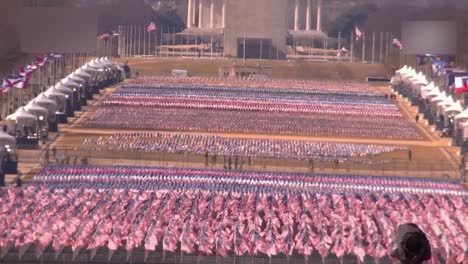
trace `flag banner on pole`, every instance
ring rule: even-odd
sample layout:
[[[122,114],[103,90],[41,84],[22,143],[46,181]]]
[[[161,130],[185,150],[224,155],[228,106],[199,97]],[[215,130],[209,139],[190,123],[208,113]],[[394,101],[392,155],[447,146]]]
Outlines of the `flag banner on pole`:
[[[455,88],[455,93],[459,94],[460,93],[464,93],[468,92],[468,76],[462,76],[460,77],[455,77],[455,84],[454,82]]]
[[[392,42],[392,46],[401,50],[402,49],[402,45],[401,41],[396,38],[393,38]]]
[[[357,26],[355,28],[355,32],[356,40],[360,40],[361,39],[363,34]]]
[[[148,25],[147,30],[147,32],[152,32],[157,30],[156,24],[153,22],[152,22]]]
[[[22,87],[23,84],[21,83],[24,81],[24,77],[19,74],[20,73],[16,73],[14,74],[10,74],[6,76],[3,80],[1,88],[2,92],[5,93],[9,91],[10,89],[15,88],[18,86]]]

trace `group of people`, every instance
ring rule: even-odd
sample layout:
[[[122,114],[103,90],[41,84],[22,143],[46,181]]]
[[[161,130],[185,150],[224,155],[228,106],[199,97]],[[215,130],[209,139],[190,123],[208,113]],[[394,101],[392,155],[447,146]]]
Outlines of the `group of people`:
[[[109,251],[126,250],[130,255],[133,250],[143,247],[148,255],[162,244],[163,251],[201,254],[222,256],[266,254],[270,256],[298,254],[306,256],[317,254],[324,258],[331,253],[341,260],[347,255],[354,255],[362,264],[366,256],[379,260],[390,253],[397,225],[411,221],[423,229],[431,242],[434,254],[440,254],[446,263],[464,263],[468,257],[465,249],[467,240],[466,227],[468,196],[456,182],[419,179],[415,180],[389,177],[371,177],[262,172],[248,172],[217,170],[148,167],[104,166],[45,166],[29,186],[4,190],[0,194],[3,209],[0,213],[0,217],[5,220],[0,223],[4,235],[0,237],[0,245],[34,246],[38,255],[49,247],[59,253],[66,247],[71,247],[74,253],[84,250],[98,250],[106,247]]]
[[[70,165],[87,165],[88,163],[88,158],[84,156],[83,157],[79,157],[76,147],[72,154],[74,155],[68,155],[67,151],[60,151],[62,150],[57,151],[57,149],[55,146],[49,147],[49,145],[46,145],[43,151],[42,164],[47,165],[55,161],[55,164]],[[53,158],[52,160],[50,159]]]
[[[311,159],[323,161],[331,161],[336,159],[345,160],[355,157],[368,157],[391,152],[408,150],[407,147],[400,146],[342,143],[319,142],[296,140],[264,139],[256,138],[239,138],[225,137],[210,135],[201,135],[182,133],[166,133],[136,132],[134,133],[121,133],[107,136],[91,137],[83,140],[82,145],[86,150],[97,151],[133,151],[156,152],[187,153],[209,156],[214,159],[209,162],[216,164],[217,157],[231,158],[236,156],[243,157],[287,159],[304,160]],[[238,163],[242,164],[242,160]]]

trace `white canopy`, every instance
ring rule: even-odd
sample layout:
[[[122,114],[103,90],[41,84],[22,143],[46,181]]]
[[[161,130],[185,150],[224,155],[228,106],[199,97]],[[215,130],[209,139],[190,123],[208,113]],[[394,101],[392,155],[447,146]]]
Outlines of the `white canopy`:
[[[83,78],[87,80],[91,79],[93,77],[90,74],[80,68],[80,69],[75,70],[75,72],[73,74],[81,78]]]
[[[41,115],[46,121],[48,113],[49,112],[48,109],[45,108],[40,105],[33,100],[31,100],[24,108],[25,110],[39,118],[40,118]]]
[[[432,91],[435,87],[434,82],[431,82],[425,86],[421,88],[421,91]]]
[[[47,109],[50,115],[54,115],[57,110],[57,102],[54,101],[45,96],[43,93],[41,93],[34,99],[33,100],[39,105]]]
[[[79,88],[80,86],[80,84],[72,80],[68,77],[63,78],[59,83],[57,83],[56,87],[59,84],[61,84],[65,86],[70,87]]]
[[[463,112],[463,107],[460,101],[458,101],[449,107],[445,109],[445,112],[448,113],[459,113]]]
[[[424,96],[429,97],[436,97],[440,95],[441,93],[438,87],[433,87],[435,88]]]
[[[438,106],[440,106],[444,108],[445,109],[447,107],[451,106],[455,103],[451,95],[450,95],[443,101],[438,103]]]
[[[53,89],[54,89],[60,92],[61,93],[65,94],[69,96],[73,96],[74,91],[66,86],[62,84],[58,83],[60,84],[58,84],[53,87],[50,88]]]
[[[441,92],[439,95],[431,99],[432,102],[441,102],[445,100],[446,99],[447,99],[446,93],[445,92]]]
[[[50,88],[44,92],[44,95],[53,100],[57,103],[57,108],[56,112],[62,112],[65,110],[66,100],[67,96],[52,87]]]
[[[95,60],[97,59],[93,60],[87,64],[86,65],[92,68],[95,68],[99,70],[100,69],[105,68],[103,67],[106,67]]]
[[[7,116],[7,120],[14,122],[17,124],[22,125],[32,125],[35,127],[37,123],[37,118],[36,116],[29,113],[23,108],[25,107],[22,107],[18,109],[14,114]]]
[[[15,137],[12,136],[6,133],[5,132],[0,130],[0,147],[3,147],[8,146],[13,149],[17,148],[16,147],[16,141]]]
[[[408,66],[406,65],[403,66],[403,67],[397,70],[396,71],[397,74],[399,74],[408,70]]]
[[[459,114],[455,116],[455,120],[459,121],[460,120],[468,119],[468,109],[465,110]]]
[[[67,78],[72,81],[81,85],[86,83],[86,79],[83,77],[81,77],[73,73],[69,75],[68,74]]]
[[[83,66],[79,69],[82,71],[87,72],[85,73],[90,73],[99,71],[99,69],[91,66],[88,65],[90,64],[87,64]]]
[[[97,60],[97,64],[98,63],[104,66],[108,67],[112,67],[113,65],[113,63],[106,60],[104,59],[106,58],[101,58]]]

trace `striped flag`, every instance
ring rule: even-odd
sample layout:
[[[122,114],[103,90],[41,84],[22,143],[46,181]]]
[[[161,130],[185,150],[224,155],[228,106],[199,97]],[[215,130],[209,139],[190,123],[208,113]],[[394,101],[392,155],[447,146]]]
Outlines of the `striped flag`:
[[[11,75],[7,75],[3,80],[1,88],[1,91],[4,93],[8,92],[9,90],[13,88],[17,88],[17,86],[22,86],[22,82],[24,81],[24,77],[19,74],[9,74]]]
[[[152,22],[148,25],[147,29],[147,33],[148,32],[156,31],[157,28],[155,23],[153,22]]]
[[[455,89],[455,93],[464,93],[468,92],[468,76],[463,76],[461,77],[455,77],[455,83],[454,81]]]
[[[357,40],[361,39],[363,34],[357,26],[355,28],[356,41]]]
[[[392,41],[392,45],[396,48],[400,49],[400,50],[402,49],[402,45],[401,41],[396,38],[395,37]]]

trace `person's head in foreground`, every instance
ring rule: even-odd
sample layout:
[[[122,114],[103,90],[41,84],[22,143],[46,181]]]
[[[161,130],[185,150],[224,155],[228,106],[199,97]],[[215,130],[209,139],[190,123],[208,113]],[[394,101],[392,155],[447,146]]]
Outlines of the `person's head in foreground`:
[[[428,260],[431,258],[431,248],[430,243],[425,234],[417,225],[410,223],[404,224],[398,227],[391,256],[396,259],[403,264],[418,264]]]

